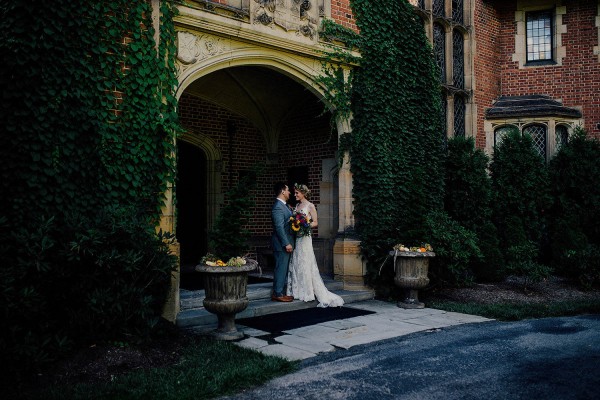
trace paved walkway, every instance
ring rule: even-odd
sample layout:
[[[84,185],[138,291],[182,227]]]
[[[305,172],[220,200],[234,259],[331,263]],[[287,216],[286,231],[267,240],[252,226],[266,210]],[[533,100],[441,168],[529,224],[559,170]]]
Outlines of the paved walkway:
[[[345,305],[347,307],[371,311],[376,313],[346,319],[336,320],[284,331],[279,337],[266,332],[237,324],[238,329],[244,332],[247,338],[235,343],[239,346],[254,349],[265,354],[278,356],[291,360],[301,360],[310,358],[319,354],[331,352],[378,341],[397,337],[423,331],[432,331],[451,326],[470,323],[478,323],[492,320],[482,317],[427,308],[421,309],[401,309],[394,304],[375,300],[369,300]]]

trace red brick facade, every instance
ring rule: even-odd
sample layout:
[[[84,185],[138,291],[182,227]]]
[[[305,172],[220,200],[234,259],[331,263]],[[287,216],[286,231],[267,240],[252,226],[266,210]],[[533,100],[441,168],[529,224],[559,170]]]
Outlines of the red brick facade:
[[[474,57],[476,90],[474,92],[474,100],[478,107],[477,116],[477,147],[484,147],[483,124],[485,109],[492,105],[492,101],[500,95],[507,96],[517,96],[535,94],[543,94],[562,101],[564,106],[577,108],[582,111],[586,129],[591,136],[600,138],[600,61],[598,55],[594,53],[594,47],[599,45],[598,28],[595,23],[598,12],[598,2],[582,0],[561,1],[567,12],[562,16],[562,24],[566,26],[566,32],[562,34],[562,45],[566,47],[566,56],[562,60],[562,65],[554,65],[519,68],[519,63],[512,60],[515,49],[516,25],[515,21],[516,1],[491,1],[475,0],[474,33],[477,45]],[[549,9],[555,2],[548,2]]]
[[[358,31],[352,11],[350,7],[350,0],[331,0],[331,18],[337,23],[355,31]]]

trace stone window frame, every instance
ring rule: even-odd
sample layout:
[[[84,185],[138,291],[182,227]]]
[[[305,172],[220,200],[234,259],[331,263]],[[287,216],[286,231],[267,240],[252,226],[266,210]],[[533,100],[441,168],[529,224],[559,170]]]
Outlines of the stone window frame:
[[[563,60],[566,56],[566,46],[563,46],[562,35],[567,32],[567,26],[563,24],[563,17],[566,13],[566,6],[562,6],[562,0],[518,0],[515,15],[516,32],[515,37],[515,53],[512,54],[512,62],[518,62],[519,69],[530,68],[554,66],[562,66]],[[547,11],[552,9],[553,15],[553,50],[553,61],[537,62],[527,62],[526,14],[529,12],[542,11]]]
[[[476,107],[473,103],[474,77],[474,64],[473,55],[475,43],[471,22],[474,18],[475,0],[463,0],[463,22],[459,23],[451,19],[453,2],[449,0],[445,0],[444,4],[445,10],[444,16],[434,16],[432,10],[434,0],[424,0],[424,8],[419,7],[419,0],[409,0],[423,21],[426,35],[432,47],[434,46],[433,29],[434,23],[442,25],[446,34],[445,47],[445,56],[446,78],[442,85],[442,95],[446,105],[446,112],[445,129],[446,137],[454,137],[454,96],[461,96],[465,102],[465,137],[474,137],[476,130]],[[453,87],[453,36],[456,31],[460,32],[464,39],[463,53],[464,65],[464,88],[457,88]]]
[[[545,159],[547,163],[558,151],[556,139],[556,126],[563,126],[567,128],[569,139],[577,126],[583,126],[583,119],[572,119],[557,117],[548,117],[522,118],[510,118],[498,120],[486,120],[484,123],[486,135],[486,152],[489,156],[493,155],[495,144],[495,138],[496,130],[505,127],[516,127],[521,134],[525,128],[532,125],[543,125],[547,128],[546,135],[546,152]]]

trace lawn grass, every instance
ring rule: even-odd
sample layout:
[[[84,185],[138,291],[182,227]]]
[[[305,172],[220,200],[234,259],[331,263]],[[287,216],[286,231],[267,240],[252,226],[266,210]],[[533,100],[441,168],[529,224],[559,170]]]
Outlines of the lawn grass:
[[[231,343],[208,340],[199,340],[185,348],[183,359],[177,364],[167,367],[140,370],[116,377],[111,382],[90,384],[82,384],[54,387],[31,398],[40,399],[159,399],[164,400],[209,399],[238,392],[262,384],[271,379],[295,371],[298,364],[276,357],[267,356],[260,353],[239,347]]]
[[[600,300],[588,300],[564,301],[549,303],[507,303],[491,304],[463,303],[448,301],[435,300],[427,303],[427,307],[443,310],[481,316],[503,321],[513,321],[525,319],[538,318],[554,317],[585,314],[600,314]]]

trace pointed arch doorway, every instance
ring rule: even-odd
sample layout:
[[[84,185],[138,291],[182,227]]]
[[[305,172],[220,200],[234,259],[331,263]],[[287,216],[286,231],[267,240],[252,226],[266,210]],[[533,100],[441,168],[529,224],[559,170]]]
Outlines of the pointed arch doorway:
[[[177,231],[176,235],[180,244],[181,279],[180,288],[193,290],[198,289],[201,285],[199,274],[194,273],[194,268],[207,250],[207,193],[207,157],[202,149],[185,141],[179,140],[177,144],[177,151],[178,171],[176,184],[177,218]]]

